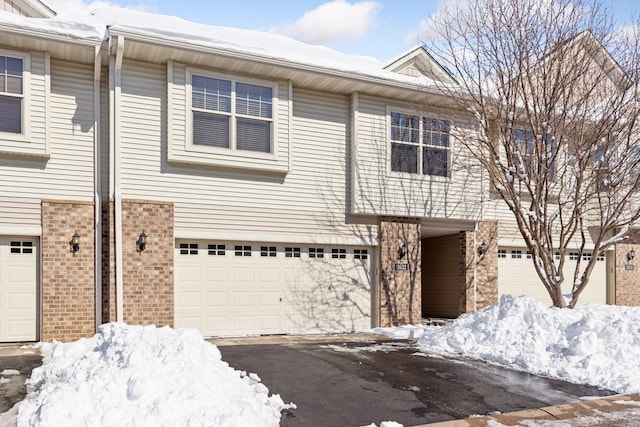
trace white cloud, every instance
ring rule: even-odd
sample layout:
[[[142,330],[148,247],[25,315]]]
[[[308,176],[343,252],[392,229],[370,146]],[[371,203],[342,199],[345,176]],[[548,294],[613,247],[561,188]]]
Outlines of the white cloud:
[[[436,28],[438,22],[453,11],[458,10],[465,12],[470,11],[475,5],[474,0],[440,0],[436,9],[432,15],[422,20],[419,25],[418,29],[412,31],[407,34],[404,39],[404,42],[408,44],[415,44],[429,39],[434,40],[441,39],[442,36]]]
[[[365,35],[376,22],[376,18],[381,6],[377,1],[367,0],[351,4],[345,0],[333,0],[307,12],[296,21],[288,25],[271,29],[272,32],[283,34],[302,41],[321,44],[329,42],[344,40],[351,40]]]

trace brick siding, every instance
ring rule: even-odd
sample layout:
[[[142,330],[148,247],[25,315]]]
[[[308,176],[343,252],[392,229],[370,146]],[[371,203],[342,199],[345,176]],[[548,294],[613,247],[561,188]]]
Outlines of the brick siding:
[[[95,258],[94,221],[94,205],[90,202],[42,200],[42,281],[41,304],[42,320],[41,341],[72,341],[84,337],[91,337],[95,332],[95,289],[94,262]],[[76,253],[72,252],[69,242],[76,231],[80,237],[80,248]]]

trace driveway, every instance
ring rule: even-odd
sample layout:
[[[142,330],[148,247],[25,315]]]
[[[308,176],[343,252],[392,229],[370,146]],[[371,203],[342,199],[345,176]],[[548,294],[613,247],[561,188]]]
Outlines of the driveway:
[[[515,411],[572,402],[583,396],[606,396],[614,393],[589,387],[534,376],[481,363],[416,355],[416,348],[409,342],[294,343],[227,346],[217,342],[223,357],[232,367],[249,372],[257,372],[271,393],[280,394],[285,402],[295,402],[297,409],[284,412],[281,426],[364,426],[390,420],[409,426],[462,418],[472,415]]]

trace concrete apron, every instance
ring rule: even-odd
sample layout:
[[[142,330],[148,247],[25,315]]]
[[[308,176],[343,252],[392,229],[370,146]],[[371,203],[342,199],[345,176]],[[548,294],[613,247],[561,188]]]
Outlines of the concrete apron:
[[[640,395],[636,394],[628,395],[616,395],[603,398],[535,409],[526,410],[509,413],[456,420],[413,426],[414,427],[484,427],[488,426],[490,421],[494,421],[506,426],[516,426],[520,423],[527,420],[546,420],[551,421],[568,420],[582,416],[590,416],[596,411],[605,413],[620,412],[636,408],[640,405]],[[638,405],[630,405],[631,402],[638,402]]]

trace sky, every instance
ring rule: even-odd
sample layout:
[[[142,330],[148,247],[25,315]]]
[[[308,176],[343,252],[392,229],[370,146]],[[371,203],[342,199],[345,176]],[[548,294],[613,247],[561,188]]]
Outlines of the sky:
[[[57,11],[71,10],[77,12],[84,10],[88,11],[103,5],[122,6],[150,12],[177,16],[198,23],[280,33],[308,43],[325,45],[348,54],[371,56],[384,61],[398,56],[419,44],[425,38],[422,29],[426,20],[444,6],[470,0],[277,0],[273,1],[255,0],[181,0],[99,0],[95,1],[79,0],[43,0]],[[629,24],[640,14],[640,3],[635,0],[612,0],[605,2],[612,12],[615,20],[622,25]]]

